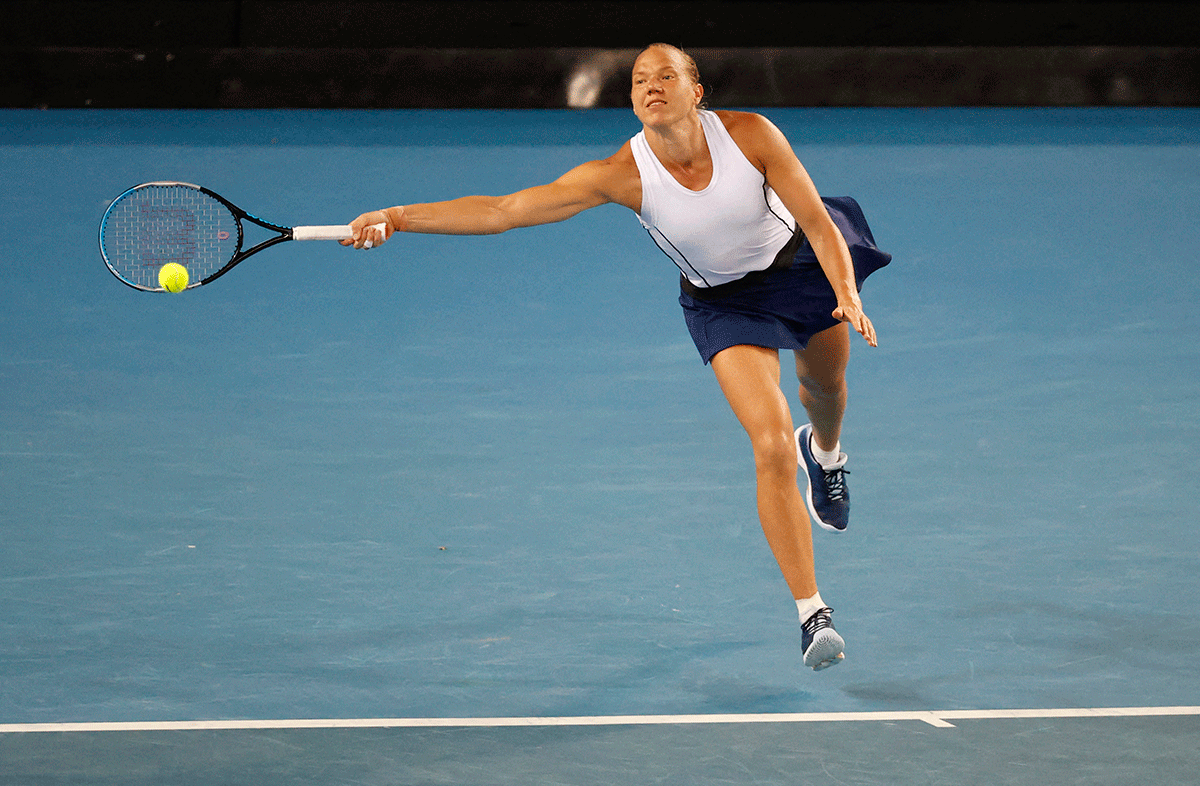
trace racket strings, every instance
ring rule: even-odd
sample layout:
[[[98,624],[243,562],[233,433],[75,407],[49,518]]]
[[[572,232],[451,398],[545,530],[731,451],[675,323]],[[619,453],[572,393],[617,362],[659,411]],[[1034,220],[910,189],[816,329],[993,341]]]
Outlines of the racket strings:
[[[192,282],[201,282],[221,270],[236,255],[241,243],[241,227],[237,219],[223,203],[196,189],[183,185],[146,185],[126,193],[111,206],[102,227],[101,243],[106,261],[116,274],[138,288],[159,289],[158,275],[162,266],[172,262],[185,266]]]

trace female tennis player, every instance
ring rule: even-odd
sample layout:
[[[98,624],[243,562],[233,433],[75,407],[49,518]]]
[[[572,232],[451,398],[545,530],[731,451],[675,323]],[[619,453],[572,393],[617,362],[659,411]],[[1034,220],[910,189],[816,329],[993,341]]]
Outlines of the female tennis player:
[[[616,203],[632,209],[655,242],[679,268],[684,318],[704,362],[710,364],[734,413],[750,437],[756,468],[758,513],[765,535],[798,606],[804,663],[816,671],[841,661],[845,647],[816,583],[809,512],[825,529],[844,530],[850,505],[839,438],[846,404],[845,372],[850,350],[849,325],[874,347],[877,334],[858,297],[862,281],[891,258],[877,250],[861,211],[851,198],[822,199],[782,132],[760,114],[703,109],[703,90],[693,58],[671,45],[653,44],[639,55],[633,66],[631,100],[644,129],[609,158],[581,164],[553,182],[504,196],[468,196],[445,202],[399,206],[364,213],[352,222],[354,248],[378,247],[395,233],[486,234],[561,221],[601,204]],[[794,350],[800,397],[811,422],[795,430],[781,383],[780,349]],[[806,494],[797,486],[797,461],[807,475]]]

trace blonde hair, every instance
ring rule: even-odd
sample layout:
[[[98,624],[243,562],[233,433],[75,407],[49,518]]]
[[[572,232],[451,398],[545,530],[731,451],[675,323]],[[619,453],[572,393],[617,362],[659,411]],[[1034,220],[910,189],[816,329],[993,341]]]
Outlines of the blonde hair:
[[[689,79],[696,85],[702,85],[697,65],[694,59],[687,52],[676,46],[667,43],[657,42],[649,45],[643,50],[643,53],[653,48],[658,48],[668,50],[679,55],[684,64],[684,70]],[[707,102],[702,99],[697,108],[703,109],[707,109]]]
[[[685,64],[685,71],[694,84],[701,84],[698,68],[693,58],[680,48],[670,44],[658,42],[648,45],[643,52],[653,48],[657,48],[666,49],[676,53],[681,57]]]

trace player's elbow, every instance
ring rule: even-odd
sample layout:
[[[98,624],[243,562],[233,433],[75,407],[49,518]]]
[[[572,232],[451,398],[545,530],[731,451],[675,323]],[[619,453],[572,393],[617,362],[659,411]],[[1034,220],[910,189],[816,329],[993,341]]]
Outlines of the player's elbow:
[[[515,226],[511,212],[504,203],[505,198],[490,196],[471,196],[459,198],[448,204],[449,208],[443,231],[452,234],[488,235],[501,233]]]
[[[465,198],[473,203],[469,230],[469,234],[486,235],[498,234],[512,228],[512,223],[502,203],[503,198],[478,196]]]

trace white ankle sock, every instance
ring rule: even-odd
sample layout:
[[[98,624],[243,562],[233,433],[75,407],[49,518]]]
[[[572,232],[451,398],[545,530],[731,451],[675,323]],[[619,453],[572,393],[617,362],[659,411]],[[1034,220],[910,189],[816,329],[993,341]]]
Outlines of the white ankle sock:
[[[796,599],[796,604],[798,609],[800,621],[803,625],[815,612],[826,606],[823,601],[819,592],[810,598],[804,599]]]
[[[813,456],[822,467],[827,469],[833,467],[838,464],[840,457],[840,440],[833,451],[824,451],[816,444],[814,439],[810,436],[810,450]]]

